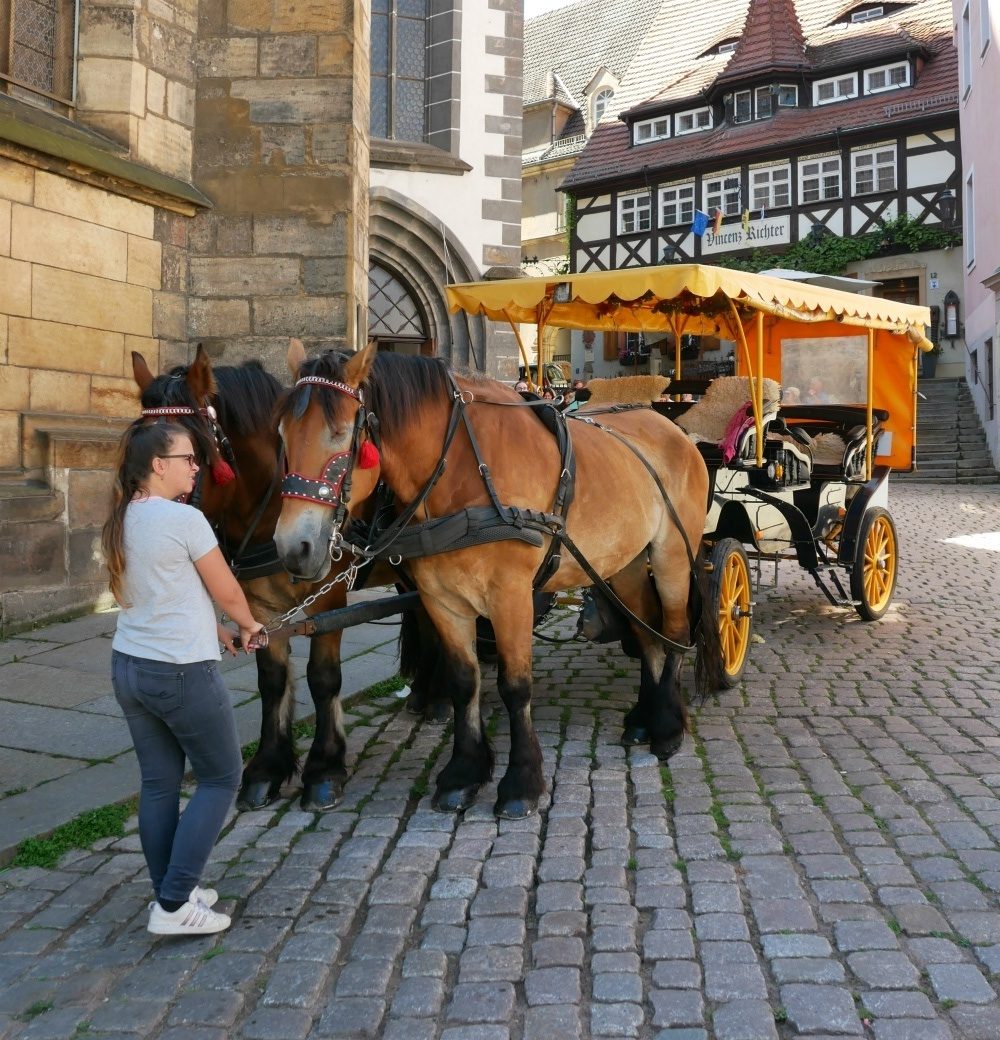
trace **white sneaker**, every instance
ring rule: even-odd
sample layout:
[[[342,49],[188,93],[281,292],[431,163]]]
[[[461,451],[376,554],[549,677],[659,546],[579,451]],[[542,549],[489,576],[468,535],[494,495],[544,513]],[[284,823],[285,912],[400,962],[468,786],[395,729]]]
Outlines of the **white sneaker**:
[[[166,912],[157,901],[151,904],[147,931],[159,935],[196,935],[209,934],[223,931],[231,925],[231,918],[226,914],[214,912],[202,903],[188,900],[175,912]]]
[[[210,908],[214,906],[218,900],[218,893],[215,889],[196,886],[189,895],[188,900],[192,903],[200,903],[205,907]]]

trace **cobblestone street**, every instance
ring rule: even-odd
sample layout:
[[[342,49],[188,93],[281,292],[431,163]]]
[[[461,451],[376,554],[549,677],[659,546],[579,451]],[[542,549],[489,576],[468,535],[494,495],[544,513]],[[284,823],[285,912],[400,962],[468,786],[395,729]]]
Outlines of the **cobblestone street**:
[[[64,856],[57,868],[0,871],[0,1037],[195,1040],[383,1037],[387,1040],[554,1040],[613,1037],[737,1040],[865,1035],[880,1040],[996,1040],[1000,1035],[1000,609],[1000,493],[994,488],[897,484],[889,493],[903,557],[895,603],[883,621],[865,625],[849,610],[830,607],[807,575],[786,563],[778,587],[759,593],[755,644],[744,684],[693,711],[691,733],[666,770],[643,749],[625,750],[617,742],[638,682],[638,668],[613,646],[536,643],[535,716],[551,794],[538,817],[497,824],[490,789],[460,818],[432,813],[427,795],[450,746],[450,729],[417,722],[393,696],[355,699],[346,710],[355,765],[343,804],[325,816],[301,813],[293,799],[231,820],[206,875],[235,921],[230,932],[197,940],[159,940],[145,932],[149,888],[136,834]],[[487,668],[486,702],[502,774],[507,724]],[[576,616],[564,614],[547,631],[568,635]]]

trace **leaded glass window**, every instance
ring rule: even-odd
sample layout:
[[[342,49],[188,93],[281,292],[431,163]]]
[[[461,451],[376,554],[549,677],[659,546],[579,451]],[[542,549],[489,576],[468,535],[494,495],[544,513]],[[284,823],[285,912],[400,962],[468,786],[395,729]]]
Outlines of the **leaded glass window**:
[[[0,0],[0,90],[23,98],[60,101],[69,104],[73,99],[73,68],[75,49],[76,0]]]
[[[373,263],[369,270],[368,336],[395,339],[405,338],[425,340],[427,336],[421,311],[410,291],[399,278],[385,268]]]
[[[371,51],[371,132],[373,137],[395,140],[421,142],[426,139],[427,19],[427,0],[372,0]]]

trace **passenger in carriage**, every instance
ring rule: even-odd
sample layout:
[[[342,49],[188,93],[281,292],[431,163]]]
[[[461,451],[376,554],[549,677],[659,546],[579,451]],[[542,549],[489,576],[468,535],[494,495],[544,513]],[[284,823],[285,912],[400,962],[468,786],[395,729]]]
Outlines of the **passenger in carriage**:
[[[825,391],[823,381],[818,377],[812,377],[808,384],[804,402],[806,404],[821,404],[829,402],[829,396]]]
[[[790,406],[801,404],[801,392],[799,388],[795,386],[787,386],[782,388],[781,397],[781,404]]]
[[[210,909],[219,897],[215,890],[199,887],[203,870],[236,795],[242,772],[241,752],[230,697],[218,669],[219,643],[235,656],[235,634],[217,623],[213,600],[239,625],[239,639],[246,652],[266,645],[265,627],[254,619],[243,592],[226,563],[211,527],[201,512],[176,500],[192,493],[199,467],[191,438],[182,426],[162,422],[147,424],[140,421],[127,428],[121,443],[109,517],[101,535],[112,591],[121,608],[112,648],[112,685],[130,730],[141,773],[139,834],[156,898],[150,905],[148,931],[163,935],[203,935],[228,929],[231,917]],[[182,816],[178,810],[186,759],[198,784]]]

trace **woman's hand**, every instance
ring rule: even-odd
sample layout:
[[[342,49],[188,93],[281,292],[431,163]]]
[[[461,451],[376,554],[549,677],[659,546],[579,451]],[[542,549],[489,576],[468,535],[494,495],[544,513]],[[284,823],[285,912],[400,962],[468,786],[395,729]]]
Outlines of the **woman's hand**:
[[[248,627],[240,626],[240,641],[242,646],[247,654],[256,650],[265,648],[268,644],[268,635],[263,624],[256,621],[252,626]]]
[[[218,639],[224,650],[235,657],[237,653],[236,639],[238,634],[217,622],[217,633]]]

